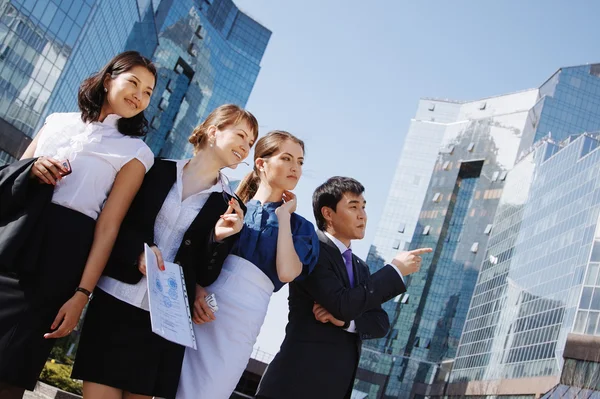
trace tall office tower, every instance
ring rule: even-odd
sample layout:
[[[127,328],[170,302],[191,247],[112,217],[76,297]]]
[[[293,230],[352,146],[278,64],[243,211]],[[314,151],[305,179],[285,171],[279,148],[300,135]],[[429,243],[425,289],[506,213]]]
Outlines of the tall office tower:
[[[560,69],[538,89],[466,103],[441,102],[450,106],[455,116],[442,121],[439,134],[431,134],[426,141],[439,148],[432,156],[426,147],[418,155],[427,160],[422,170],[428,185],[424,193],[415,191],[422,203],[416,218],[413,204],[409,200],[406,209],[403,202],[411,198],[409,182],[418,173],[405,167],[412,163],[405,159],[416,151],[404,149],[378,232],[368,258],[374,270],[403,246],[400,241],[409,242],[407,248],[434,247],[434,253],[426,258],[420,272],[408,278],[409,293],[384,306],[390,316],[392,329],[386,338],[365,343],[355,389],[380,398],[408,397],[413,393],[432,384],[437,376],[449,367],[447,360],[455,358],[463,329],[478,278],[479,270],[490,262],[499,262],[497,254],[488,256],[488,240],[498,222],[494,219],[507,177],[517,160],[529,155],[545,137],[557,143],[571,135],[600,129],[600,64]],[[416,120],[412,124],[406,143],[417,138],[412,136],[415,124],[434,125],[440,122],[435,114],[440,102],[431,101],[424,116],[422,99]],[[556,299],[543,298],[547,306],[556,305]]]
[[[244,106],[254,85],[271,32],[239,10],[231,0],[80,0],[0,0],[0,164],[12,161],[19,157],[42,126],[47,115],[54,112],[77,112],[77,90],[82,80],[98,70],[117,53],[127,50],[137,50],[157,63],[159,74],[151,104],[145,112],[151,124],[147,141],[155,153],[171,157],[180,157],[190,153],[187,138],[192,128],[212,110],[223,103],[234,103]]]

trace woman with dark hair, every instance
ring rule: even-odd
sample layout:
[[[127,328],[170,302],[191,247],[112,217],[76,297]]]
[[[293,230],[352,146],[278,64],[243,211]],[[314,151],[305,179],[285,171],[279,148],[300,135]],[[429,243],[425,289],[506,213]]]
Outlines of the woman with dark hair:
[[[120,225],[148,170],[155,160],[150,148],[138,137],[145,134],[148,125],[143,113],[149,103],[156,80],[156,70],[150,61],[136,52],[129,51],[117,55],[100,71],[83,82],[78,93],[79,113],[51,114],[18,163],[30,164],[23,170],[32,178],[20,180],[20,185],[26,185],[26,194],[33,197],[40,187],[52,188],[48,202],[39,213],[34,228],[25,233],[11,231],[12,236],[19,234],[23,238],[9,247],[15,253],[9,265],[5,264],[8,257],[1,253],[0,278],[0,399],[21,398],[25,389],[33,389],[56,338],[67,336],[76,325],[106,264],[119,230]],[[0,214],[6,216],[8,205],[3,204]]]

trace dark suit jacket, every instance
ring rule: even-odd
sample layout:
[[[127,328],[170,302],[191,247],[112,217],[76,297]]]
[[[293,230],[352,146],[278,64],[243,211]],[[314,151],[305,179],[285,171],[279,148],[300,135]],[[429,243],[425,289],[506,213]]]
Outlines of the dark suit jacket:
[[[156,218],[177,177],[176,162],[156,158],[154,165],[147,174],[141,187],[124,219],[112,252],[103,274],[130,284],[138,283],[142,277],[137,265],[144,243],[151,245],[154,243],[154,227]],[[228,206],[220,192],[216,192],[211,195],[186,232],[176,256],[174,262],[182,266],[191,305],[194,301],[196,283],[205,286],[212,284],[220,273],[223,262],[229,253],[237,235],[232,236],[221,243],[217,243],[212,240],[214,227],[220,216],[226,211]],[[245,213],[245,206],[240,205]]]
[[[31,252],[36,250],[38,246],[29,244],[35,239],[37,230],[36,226],[47,205],[51,202],[54,186],[40,183],[35,179],[30,178],[31,167],[38,158],[32,158],[19,161],[0,167],[0,272],[18,274],[35,271],[36,254]]]
[[[271,399],[336,399],[349,398],[358,364],[363,339],[384,337],[389,329],[388,315],[381,307],[382,303],[406,291],[404,283],[392,266],[386,266],[371,275],[367,266],[362,260],[353,255],[355,287],[351,289],[344,262],[339,250],[329,238],[319,231],[320,247],[319,261],[311,274],[302,281],[291,283],[289,287],[289,320],[286,330],[286,336],[279,352],[269,366],[260,384],[258,396]],[[346,322],[355,321],[357,333],[350,333],[330,323],[323,324],[315,319],[312,309],[315,302],[321,304],[336,318]]]

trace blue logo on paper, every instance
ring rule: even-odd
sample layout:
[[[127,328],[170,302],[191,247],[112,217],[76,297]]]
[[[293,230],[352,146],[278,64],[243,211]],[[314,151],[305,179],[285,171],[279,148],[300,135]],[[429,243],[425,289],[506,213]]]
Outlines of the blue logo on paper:
[[[169,298],[165,296],[166,297],[163,297],[164,306],[168,308],[172,307],[172,304]]]
[[[168,291],[168,295],[174,300],[177,300],[178,296],[177,290],[173,289],[171,289]]]
[[[169,278],[168,280],[168,284],[170,288],[171,289],[176,290],[177,288],[177,283],[174,278]]]
[[[157,290],[160,292],[163,292],[163,289],[162,284],[159,278],[156,278],[155,282]]]

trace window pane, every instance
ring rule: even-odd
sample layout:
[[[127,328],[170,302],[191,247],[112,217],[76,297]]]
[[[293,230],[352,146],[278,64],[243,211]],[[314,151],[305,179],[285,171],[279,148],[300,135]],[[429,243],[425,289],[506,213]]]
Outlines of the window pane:
[[[600,313],[596,312],[590,312],[588,316],[588,321],[585,333],[591,335],[593,335],[596,329],[597,324]]]
[[[595,242],[591,257],[591,262],[599,262],[600,260],[600,242]]]
[[[594,293],[593,293],[591,302],[590,309],[595,310],[600,310],[600,288],[595,288]]]
[[[579,306],[582,309],[589,309],[589,306],[591,301],[591,297],[593,292],[593,288],[589,287],[585,287],[583,290]]]
[[[585,281],[585,285],[595,285],[596,280],[598,275],[599,265],[597,264],[590,264],[587,275]]]

